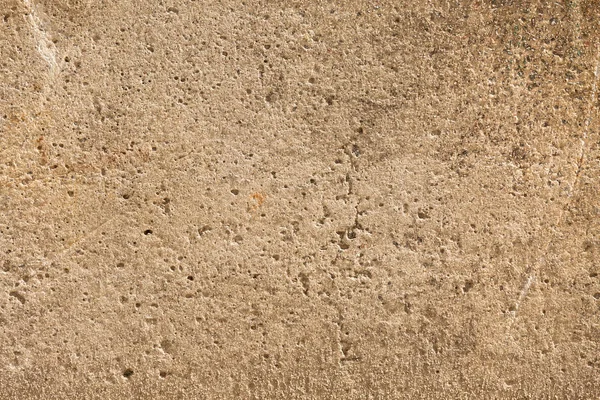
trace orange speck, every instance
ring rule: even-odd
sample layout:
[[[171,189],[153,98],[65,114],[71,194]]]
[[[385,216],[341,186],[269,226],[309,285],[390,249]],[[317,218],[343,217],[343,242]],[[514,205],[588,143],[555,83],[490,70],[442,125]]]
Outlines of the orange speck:
[[[258,192],[256,192],[251,195],[252,200],[253,199],[256,200],[257,204],[258,208],[259,207],[264,203],[266,196]]]

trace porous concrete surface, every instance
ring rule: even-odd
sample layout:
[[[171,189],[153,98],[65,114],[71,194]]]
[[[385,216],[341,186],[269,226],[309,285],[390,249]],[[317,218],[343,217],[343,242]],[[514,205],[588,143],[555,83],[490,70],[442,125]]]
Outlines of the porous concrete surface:
[[[0,399],[489,399],[596,398],[600,397],[600,266],[600,141],[597,92],[600,7],[597,1],[424,0],[412,1],[0,0]]]

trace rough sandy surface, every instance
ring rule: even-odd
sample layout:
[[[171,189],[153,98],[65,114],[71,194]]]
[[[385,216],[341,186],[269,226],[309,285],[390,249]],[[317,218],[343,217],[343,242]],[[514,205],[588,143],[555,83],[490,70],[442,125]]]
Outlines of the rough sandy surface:
[[[597,92],[600,7],[597,1],[300,1],[0,0],[0,399],[318,399],[599,398],[600,356],[600,141]]]

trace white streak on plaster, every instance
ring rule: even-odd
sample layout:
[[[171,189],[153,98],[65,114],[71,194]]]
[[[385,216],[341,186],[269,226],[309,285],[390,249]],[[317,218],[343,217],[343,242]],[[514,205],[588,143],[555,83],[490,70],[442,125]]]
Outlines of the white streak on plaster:
[[[576,174],[573,183],[569,189],[568,195],[569,199],[573,194],[576,188],[586,155],[586,150],[588,138],[589,127],[591,123],[592,115],[592,111],[597,95],[597,83],[600,70],[600,57],[598,57],[594,72],[594,76],[591,93],[590,100],[586,114],[585,126],[583,131],[582,138],[580,138],[580,149],[578,162],[576,164]]]
[[[526,281],[523,287],[515,304],[514,315],[515,317],[520,305],[523,300],[527,295],[530,288],[532,284],[535,280],[535,277],[531,274]]]
[[[597,83],[600,66],[600,58],[599,58],[596,65],[594,72],[594,78],[592,87],[592,91],[589,105],[588,114],[587,118],[585,122],[585,127],[583,135],[582,145],[585,145],[585,141],[588,136],[589,126],[591,122],[591,109],[593,108],[594,100],[596,99],[597,89]],[[586,148],[582,148],[582,155],[583,157],[583,152]]]
[[[23,0],[24,3],[28,11],[28,20],[34,35],[37,50],[41,57],[46,61],[49,66],[49,77],[52,81],[57,76],[60,71],[59,65],[57,61],[57,51],[55,45],[50,39],[47,33],[43,27],[43,23],[36,13],[34,5],[31,0]]]

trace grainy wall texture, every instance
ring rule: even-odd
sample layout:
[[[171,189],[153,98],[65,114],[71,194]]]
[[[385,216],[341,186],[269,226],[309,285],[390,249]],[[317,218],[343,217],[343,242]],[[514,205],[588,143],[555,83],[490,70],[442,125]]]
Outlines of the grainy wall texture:
[[[0,0],[0,399],[597,399],[600,394],[600,132],[598,108],[600,4],[593,0],[530,1],[490,0],[343,1],[73,0]]]

